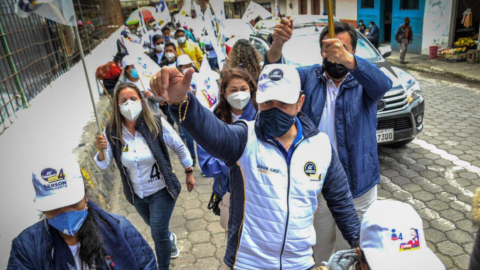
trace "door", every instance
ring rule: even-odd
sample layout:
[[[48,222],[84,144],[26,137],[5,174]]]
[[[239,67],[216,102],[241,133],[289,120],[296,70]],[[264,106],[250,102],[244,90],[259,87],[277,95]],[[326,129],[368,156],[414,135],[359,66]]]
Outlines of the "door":
[[[320,15],[320,0],[312,0],[312,14],[315,15]]]
[[[299,10],[301,15],[309,14],[308,13],[307,0],[300,0],[299,3],[300,7]]]
[[[392,28],[392,0],[385,0],[384,7],[384,15],[385,13],[383,25],[384,33],[384,42],[386,43],[390,43],[391,41],[392,31],[394,31]]]

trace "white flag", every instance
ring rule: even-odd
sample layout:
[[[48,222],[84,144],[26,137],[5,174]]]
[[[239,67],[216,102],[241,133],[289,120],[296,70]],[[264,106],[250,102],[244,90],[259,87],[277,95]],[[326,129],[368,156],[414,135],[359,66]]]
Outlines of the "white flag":
[[[154,16],[156,21],[160,23],[161,27],[171,21],[171,18],[169,9],[165,1],[163,0],[161,0],[155,5],[156,13]]]
[[[262,6],[252,1],[251,1],[244,14],[242,18],[245,22],[250,22],[253,18],[253,20],[260,16],[262,19],[266,19],[273,16],[272,15],[272,14]]]
[[[187,0],[183,2],[185,3],[184,4],[182,8],[179,13],[182,16],[191,16],[191,1],[193,0]]]
[[[225,18],[224,4],[224,0],[211,0],[211,4],[216,18],[218,22],[222,22],[222,24],[226,17]]]
[[[217,81],[216,81],[219,77],[217,73],[211,70],[207,60],[205,59],[201,63],[200,73],[194,73],[195,77],[194,79],[196,83],[196,95],[197,99],[203,106],[212,111],[215,109],[219,102],[219,89]]]
[[[36,14],[45,18],[65,25],[76,26],[77,24],[72,0],[19,0],[15,5],[15,13],[20,17],[26,18],[32,13]]]

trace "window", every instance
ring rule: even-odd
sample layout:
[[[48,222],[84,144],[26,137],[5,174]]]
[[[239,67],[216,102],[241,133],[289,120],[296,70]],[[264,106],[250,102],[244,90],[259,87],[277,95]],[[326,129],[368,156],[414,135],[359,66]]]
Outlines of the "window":
[[[362,0],[361,3],[361,8],[368,9],[373,9],[374,7],[374,2],[376,1],[372,0]]]
[[[333,10],[334,17],[336,14],[336,0],[332,0]],[[324,1],[324,12],[326,12],[328,8],[328,6],[327,1]]]
[[[419,0],[401,0],[400,5],[400,9],[403,10],[418,10],[419,8]]]

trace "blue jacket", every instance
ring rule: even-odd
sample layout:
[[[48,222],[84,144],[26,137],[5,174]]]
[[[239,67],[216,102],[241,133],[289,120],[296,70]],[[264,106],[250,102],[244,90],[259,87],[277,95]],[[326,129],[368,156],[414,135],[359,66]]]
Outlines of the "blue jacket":
[[[368,36],[369,37],[373,39],[377,39],[378,41],[379,35],[379,29],[377,25],[373,25],[370,29]]]
[[[115,268],[106,264],[101,265],[101,270],[122,270],[126,269],[155,270],[157,269],[154,253],[143,237],[137,230],[125,217],[105,212],[90,201],[88,204],[91,210],[98,214],[101,225],[106,224],[114,224],[107,230],[100,230],[105,247],[114,245],[116,247],[112,253],[109,253],[108,248],[105,254],[106,262],[115,264]],[[17,237],[13,241],[7,268],[7,270],[56,270],[60,269],[55,262],[55,256],[62,252],[55,249],[53,237],[50,230],[56,230],[51,228],[45,220],[42,220],[26,229]],[[134,258],[134,262],[126,261],[120,262],[124,259]],[[64,244],[67,253],[71,253],[65,243]],[[125,237],[123,239],[117,239],[119,234]],[[122,246],[117,243],[126,243],[126,246]]]
[[[200,165],[202,171],[205,176],[214,178],[213,188],[213,192],[220,198],[229,190],[229,178],[230,174],[228,166],[221,160],[210,155],[199,145],[197,145],[197,149],[198,161]],[[256,110],[252,102],[249,102],[246,107],[243,113],[239,120],[243,120],[250,121],[254,119],[256,114]]]
[[[357,68],[346,77],[340,88],[336,101],[335,115],[338,155],[348,177],[351,191],[354,198],[359,197],[378,184],[380,177],[380,168],[378,159],[376,133],[377,125],[377,102],[382,99],[386,92],[392,88],[392,81],[376,66],[362,58],[355,56]],[[297,69],[300,76],[302,88],[306,97],[302,110],[310,119],[317,128],[319,126],[325,104],[327,87],[327,79],[324,75],[323,66],[317,64],[310,67]],[[269,64],[266,56],[265,63]]]
[[[272,216],[294,216],[300,214],[287,211],[291,201],[314,199],[318,196],[301,196],[287,201],[268,199],[268,185],[249,181],[248,185],[253,185],[252,189],[246,189],[246,177],[260,177],[265,174],[283,181],[287,174],[283,167],[287,166],[285,162],[279,162],[271,166],[283,166],[280,170],[272,167],[268,168],[260,165],[253,168],[241,164],[244,159],[244,152],[251,152],[255,150],[247,148],[251,130],[246,122],[239,121],[231,125],[227,125],[199,103],[193,95],[189,93],[189,105],[185,119],[181,124],[202,148],[216,158],[223,160],[230,170],[230,189],[231,189],[228,243],[224,260],[229,267],[243,269],[249,267],[241,267],[237,265],[247,265],[256,262],[244,257],[238,258],[237,255],[253,256],[260,261],[273,254],[264,253],[260,248],[258,254],[239,252],[241,246],[245,247],[247,242],[240,242],[243,238],[262,231],[269,233],[285,226],[285,221],[276,222],[277,226],[271,225],[272,220],[267,221],[262,225],[266,229],[256,229],[252,231],[252,227],[245,226],[244,221],[255,219],[261,223],[263,219],[267,219]],[[353,204],[352,197],[348,187],[348,180],[340,162],[332,147],[329,147],[331,153],[324,153],[325,157],[329,157],[328,172],[324,166],[326,174],[311,181],[324,181],[322,192],[341,232],[346,240],[353,246],[359,238],[360,223]],[[258,192],[259,203],[275,202],[279,203],[274,207],[286,207],[287,210],[278,211],[273,208],[262,208],[265,213],[256,213],[263,218],[256,219],[254,214],[249,211],[249,219],[245,215],[247,207],[253,207],[250,203],[246,205],[247,200],[255,200],[253,196],[248,199],[246,195],[253,192]],[[319,133],[317,127],[301,112],[298,116],[302,126],[303,139],[295,150],[296,152],[305,143],[317,136],[327,136]],[[268,154],[276,160],[285,160],[274,142],[267,140],[257,122],[254,136],[263,146],[267,145],[271,149]],[[285,247],[295,245],[305,247],[305,241],[314,246],[314,241],[310,243],[312,235],[307,235],[301,240],[288,241],[283,234],[265,241],[257,240],[263,245],[280,240]],[[294,174],[291,181],[295,182],[297,177],[307,177],[307,173],[303,171],[307,163],[296,162],[302,166],[288,167],[288,177],[290,186],[290,170]],[[288,194],[311,188],[318,182],[312,182],[302,187],[297,186],[290,191],[282,184],[271,189],[284,188]],[[177,118],[179,114],[179,106],[169,106],[171,116]],[[305,259],[312,260],[311,255],[303,251],[292,258]],[[269,269],[284,262],[281,255],[272,262]],[[300,269],[293,264],[288,264],[285,260],[284,269]],[[311,218],[310,226],[313,231],[313,213],[305,215],[304,220]],[[286,227],[296,228],[298,224],[292,223],[287,218]],[[276,255],[280,248],[276,244],[269,246]],[[295,229],[289,230],[285,229],[285,235],[293,233]],[[308,267],[300,268],[305,269],[314,266],[312,262]],[[180,113],[184,115],[185,105]],[[257,157],[266,153],[256,153]],[[271,162],[270,160],[263,161],[266,163]]]

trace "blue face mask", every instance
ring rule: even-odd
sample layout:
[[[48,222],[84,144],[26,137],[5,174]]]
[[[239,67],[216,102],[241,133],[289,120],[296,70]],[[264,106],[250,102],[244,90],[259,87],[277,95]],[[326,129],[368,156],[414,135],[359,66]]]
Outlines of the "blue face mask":
[[[86,208],[84,210],[78,211],[73,211],[62,213],[50,219],[47,219],[49,224],[56,229],[61,232],[67,235],[73,236],[79,231],[86,219],[88,212]]]
[[[272,137],[277,138],[282,136],[287,133],[292,126],[295,122],[295,117],[288,114],[284,112],[276,107],[265,111],[260,111],[259,116],[260,125],[262,128],[264,133]]]
[[[131,76],[136,79],[140,77],[139,76],[138,73],[136,69],[133,69],[131,73]]]
[[[165,41],[170,41],[171,40],[170,36],[165,36]]]

